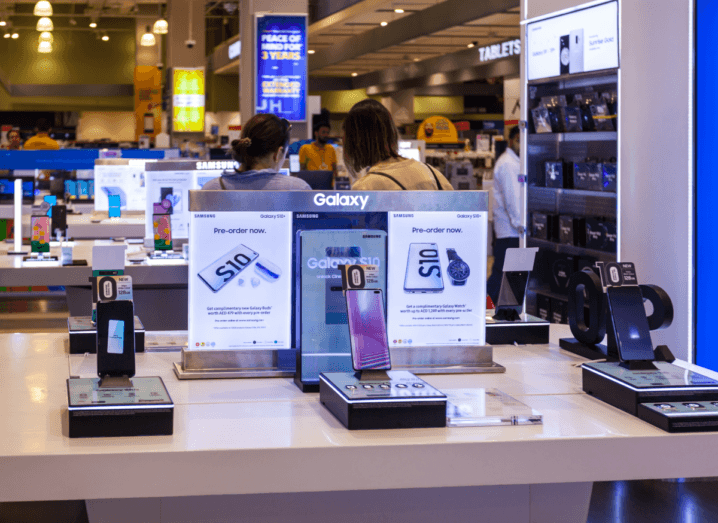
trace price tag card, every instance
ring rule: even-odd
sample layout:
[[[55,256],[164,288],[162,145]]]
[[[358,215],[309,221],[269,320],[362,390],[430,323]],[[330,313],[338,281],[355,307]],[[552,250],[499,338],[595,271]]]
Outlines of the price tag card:
[[[129,276],[101,276],[97,278],[96,288],[97,290],[96,301],[132,300],[133,296],[132,287],[132,278]]]
[[[369,288],[381,288],[379,276],[380,276],[379,266],[375,265],[341,265],[337,267],[341,270],[342,286],[342,290],[360,289]]]
[[[604,288],[622,286],[637,286],[638,282],[637,275],[634,263],[630,262],[623,262],[619,263],[615,262],[607,263],[597,261],[595,266],[599,268],[602,284]]]

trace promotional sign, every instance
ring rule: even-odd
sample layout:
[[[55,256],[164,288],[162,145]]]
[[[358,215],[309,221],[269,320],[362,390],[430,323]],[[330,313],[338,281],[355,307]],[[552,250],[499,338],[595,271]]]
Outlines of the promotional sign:
[[[400,213],[392,212],[389,216],[389,254],[388,295],[388,333],[390,346],[479,345],[484,344],[484,331],[475,327],[485,317],[486,243],[474,240],[486,234],[487,213],[427,212]]]
[[[527,66],[528,80],[615,68],[619,67],[618,26],[618,2],[613,1],[587,8],[554,17],[539,20],[534,22],[530,21],[526,24],[527,58]]]
[[[177,239],[187,239],[189,235],[189,226],[190,216],[188,204],[190,190],[201,189],[204,184],[210,180],[219,177],[223,171],[235,169],[239,164],[231,160],[213,161],[185,160],[165,161],[147,164],[145,174],[146,181],[145,224],[145,238],[153,238],[154,234],[152,217],[155,212],[154,205],[168,201],[171,205],[167,212],[170,216],[172,238]]]
[[[97,159],[95,163],[95,195],[94,202],[96,211],[109,211],[109,195],[119,196],[120,202],[120,210],[125,211],[145,211],[146,199],[145,166],[148,162],[144,160],[124,159]]]
[[[348,308],[342,288],[379,290],[384,303],[390,347],[480,345],[485,344],[485,309],[487,193],[475,191],[418,192],[406,191],[366,192],[320,192],[190,191],[190,231],[192,239],[189,267],[189,346],[191,350],[251,349],[256,348],[301,349],[301,381],[318,381],[319,371],[352,371]]]
[[[189,264],[189,346],[190,350],[282,348],[291,348],[291,286],[292,282],[291,259],[291,212],[194,212],[190,221],[190,233],[193,239]]]
[[[141,135],[146,135],[152,138],[161,131],[162,94],[161,89],[161,72],[157,67],[151,66],[136,66],[134,71],[135,129],[135,140],[139,141]]]
[[[442,116],[433,116],[428,118],[421,123],[417,132],[417,140],[423,140],[427,143],[454,143],[458,142],[458,134],[454,125],[449,119]]]
[[[257,15],[255,20],[256,48],[256,70],[255,105],[257,113],[271,113],[291,121],[306,121],[307,66],[306,33],[306,15]]]
[[[173,131],[178,132],[203,132],[205,117],[205,74],[203,66],[198,68],[173,68],[173,97],[172,101],[173,113]]]

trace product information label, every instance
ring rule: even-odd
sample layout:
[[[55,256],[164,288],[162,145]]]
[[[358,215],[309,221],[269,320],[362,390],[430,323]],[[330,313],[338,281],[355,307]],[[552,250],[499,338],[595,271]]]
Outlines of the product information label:
[[[190,224],[192,242],[189,264],[189,349],[194,350],[220,350],[270,348],[282,349],[291,348],[291,273],[292,225],[291,212],[194,212]]]
[[[425,212],[391,213],[389,218],[388,327],[389,346],[470,345],[483,345],[485,341],[485,305],[486,259],[486,213]]]
[[[108,211],[109,207],[108,195],[119,195],[121,211],[144,211],[146,206],[146,188],[144,166],[145,162],[138,161],[128,165],[95,165],[95,211]]]

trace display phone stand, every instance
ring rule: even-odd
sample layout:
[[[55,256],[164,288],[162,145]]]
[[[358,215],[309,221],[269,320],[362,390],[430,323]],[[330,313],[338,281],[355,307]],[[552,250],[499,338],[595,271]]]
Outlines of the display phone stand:
[[[486,342],[493,345],[504,344],[543,344],[548,343],[549,335],[549,322],[537,317],[529,315],[524,312],[524,302],[530,274],[533,269],[536,255],[538,248],[509,248],[506,252],[500,289],[493,317],[487,316],[486,331]]]
[[[109,376],[101,377],[98,384],[100,389],[117,388],[132,388],[133,385],[128,376]]]
[[[378,370],[364,370],[362,371],[356,371],[355,376],[360,381],[375,381],[390,380],[390,378],[386,371]]]
[[[23,262],[28,261],[40,264],[40,263],[51,262],[57,262],[59,257],[50,255],[49,254],[40,252],[41,253],[31,253],[30,256],[23,256]]]
[[[149,258],[153,260],[171,260],[184,259],[183,254],[179,252],[172,251],[166,250],[156,250],[149,253]]]
[[[579,276],[570,287],[569,304],[569,316],[573,315],[572,327],[577,326],[587,327],[594,337],[590,338],[584,330],[576,328],[576,333],[595,343],[602,330],[600,326],[591,322],[605,315],[605,329],[608,338],[607,355],[612,361],[587,362],[582,365],[582,388],[587,393],[669,432],[688,432],[714,430],[718,429],[718,381],[682,366],[672,364],[675,359],[666,345],[653,349],[650,331],[669,326],[673,318],[673,308],[669,296],[657,286],[639,285],[634,265],[626,262],[604,264],[600,262],[596,264],[600,275],[600,292],[593,287],[597,275]],[[603,311],[591,312],[586,326],[582,300],[576,298],[583,295],[584,287],[591,299],[589,309],[593,306]],[[654,311],[650,318],[646,315],[644,300],[652,301]],[[575,301],[582,307],[577,311]],[[575,283],[582,278],[582,286]]]

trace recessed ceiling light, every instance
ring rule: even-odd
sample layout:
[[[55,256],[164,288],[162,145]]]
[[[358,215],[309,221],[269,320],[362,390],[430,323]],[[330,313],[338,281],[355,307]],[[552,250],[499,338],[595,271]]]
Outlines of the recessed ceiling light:
[[[19,34],[17,33],[13,33],[11,37],[13,38],[11,39],[15,39],[19,38]]]
[[[384,21],[383,21],[379,24],[383,27],[388,25],[388,22]]]
[[[106,42],[106,41],[110,41],[108,40],[110,39],[108,35],[103,35],[101,39]]]
[[[417,58],[412,59],[415,61],[413,62],[417,62],[421,59]]]
[[[350,74],[352,75],[350,76],[354,77],[358,76],[358,73],[356,72],[354,72]]]
[[[0,20],[0,26],[6,26],[7,22],[4,20]]]
[[[6,38],[6,39],[11,37],[10,33],[6,33],[2,36],[5,38]]]
[[[468,49],[469,48],[473,48],[474,47],[474,43],[471,43],[467,44]]]
[[[310,50],[307,51],[309,55],[310,54],[315,54],[315,50],[310,49]]]
[[[403,10],[405,9],[398,8],[394,9],[395,14],[396,13],[400,13],[399,14],[406,12]]]
[[[89,25],[90,28],[95,28],[97,27],[97,23],[93,21]]]

